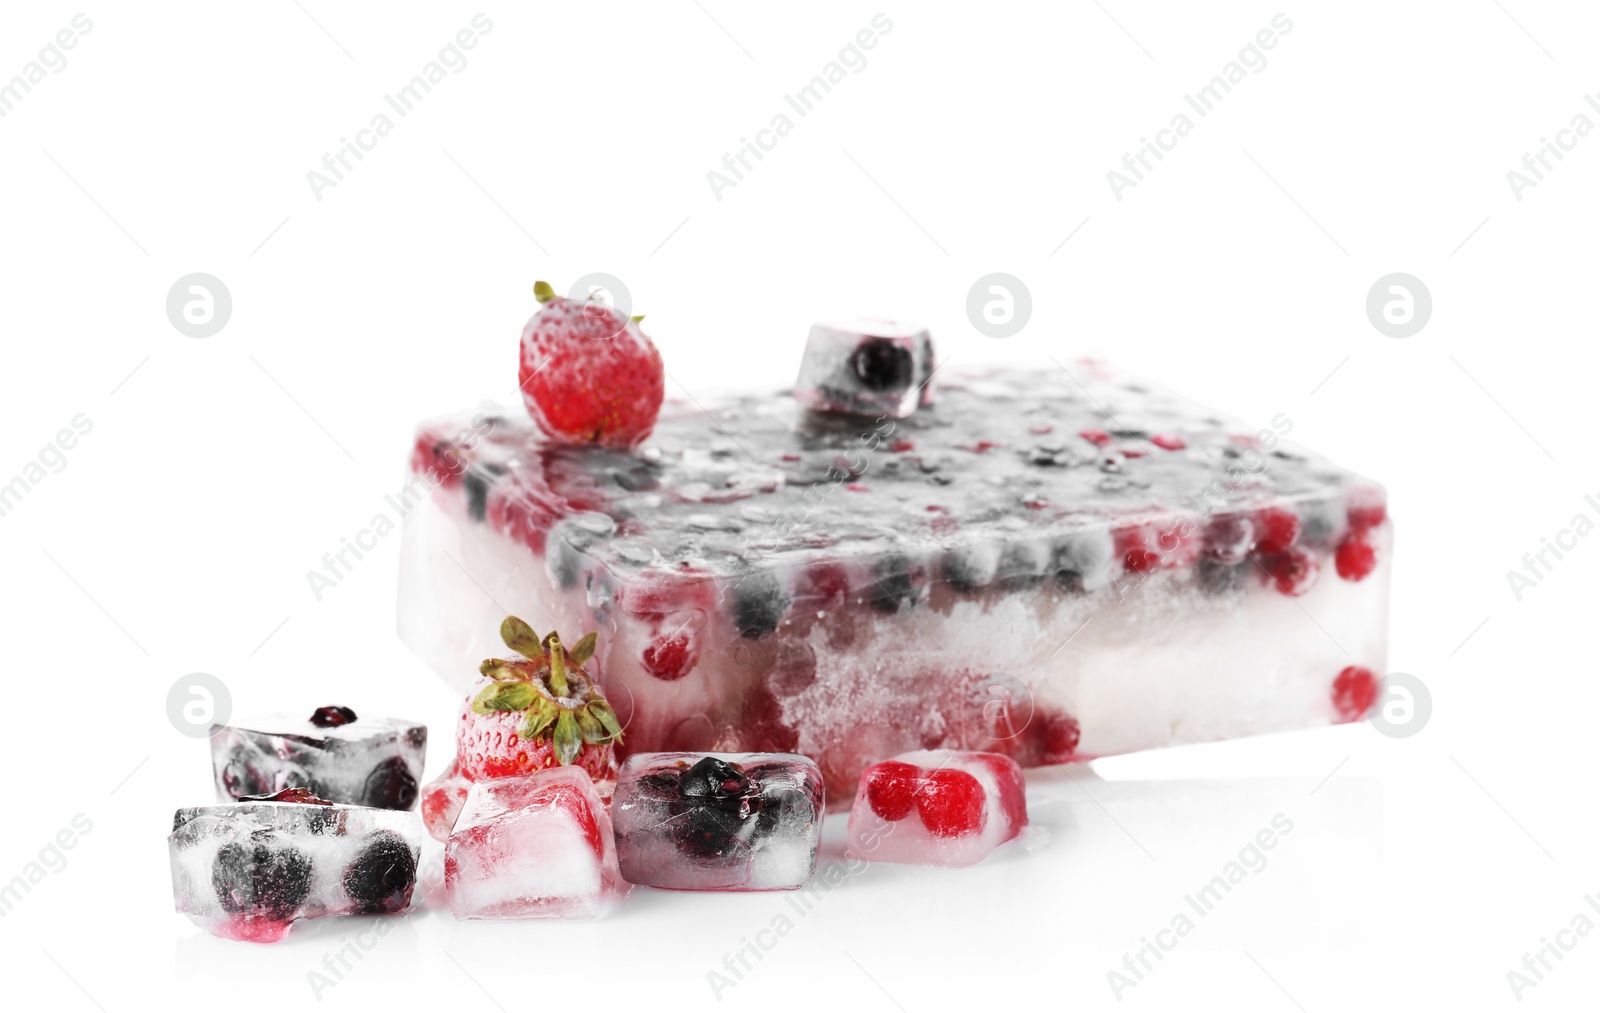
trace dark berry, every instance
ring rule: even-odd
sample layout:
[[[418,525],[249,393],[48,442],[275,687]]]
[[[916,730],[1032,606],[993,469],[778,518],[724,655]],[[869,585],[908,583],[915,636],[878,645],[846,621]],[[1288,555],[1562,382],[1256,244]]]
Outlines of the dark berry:
[[[1282,553],[1258,558],[1270,583],[1274,584],[1280,592],[1288,596],[1297,597],[1306,593],[1315,582],[1320,570],[1320,565],[1312,554],[1302,547],[1295,546]]]
[[[397,810],[410,810],[418,798],[418,785],[415,778],[401,757],[395,756],[387,759],[371,771],[366,780],[362,795],[362,804],[377,808]]]
[[[714,806],[695,806],[687,809],[682,816],[674,821],[676,839],[681,849],[693,857],[706,860],[722,858],[737,851],[742,844],[739,835],[743,825],[739,815]]]
[[[1068,714],[1055,714],[1035,722],[1042,760],[1046,764],[1068,763],[1074,756],[1081,736],[1079,722]]]
[[[474,521],[480,523],[484,522],[487,516],[488,496],[491,479],[477,468],[469,468],[463,478],[463,485],[469,517]]]
[[[956,837],[980,832],[984,823],[984,790],[975,777],[963,771],[945,768],[932,771],[923,778],[915,793],[915,804],[924,826],[936,837]]]
[[[747,639],[756,639],[777,629],[788,607],[788,599],[776,575],[770,572],[757,572],[746,575],[734,589],[733,615],[735,626],[741,635]]]
[[[311,723],[318,727],[325,728],[337,727],[357,721],[357,715],[351,708],[340,706],[325,706],[316,709],[310,719]]]
[[[223,910],[231,914],[245,913],[277,920],[291,918],[310,894],[312,867],[310,860],[298,850],[289,847],[273,848],[263,844],[248,844],[233,842],[223,846],[217,853],[212,875],[213,888]]]
[[[954,590],[963,593],[973,593],[979,591],[993,576],[993,572],[981,564],[981,550],[955,549],[946,553],[939,562],[939,571],[945,583]]]
[[[343,873],[342,884],[355,905],[354,912],[362,914],[383,914],[403,910],[409,903],[416,878],[416,859],[407,843],[393,831],[381,830],[370,834],[359,855]]]
[[[877,610],[886,614],[897,612],[903,607],[908,608],[914,603],[917,591],[909,562],[904,556],[892,555],[881,560],[874,568],[874,583],[867,588],[867,601]]]
[[[680,775],[679,789],[684,798],[689,800],[738,799],[749,787],[750,782],[740,769],[719,758],[707,756],[700,760]]]
[[[1339,546],[1335,554],[1335,565],[1340,578],[1351,581],[1360,581],[1372,572],[1376,564],[1376,556],[1374,548],[1363,534],[1351,534]]]
[[[1208,594],[1220,596],[1240,590],[1244,585],[1247,572],[1254,568],[1250,563],[1230,564],[1203,557],[1196,568],[1196,579],[1201,590]]]
[[[1358,666],[1348,666],[1341,671],[1333,683],[1332,697],[1337,714],[1342,722],[1353,722],[1361,719],[1370,711],[1377,698],[1377,681],[1370,669]]]
[[[1246,515],[1229,513],[1211,518],[1205,527],[1203,538],[1203,556],[1221,563],[1234,564],[1244,561],[1255,542],[1255,526]]]
[[[897,761],[887,761],[869,768],[863,778],[866,798],[873,813],[887,821],[896,822],[905,818],[912,811],[919,772],[915,766]]]
[[[888,339],[873,338],[860,343],[852,357],[852,368],[864,387],[872,391],[884,391],[911,387],[914,370],[913,358],[909,349]]]

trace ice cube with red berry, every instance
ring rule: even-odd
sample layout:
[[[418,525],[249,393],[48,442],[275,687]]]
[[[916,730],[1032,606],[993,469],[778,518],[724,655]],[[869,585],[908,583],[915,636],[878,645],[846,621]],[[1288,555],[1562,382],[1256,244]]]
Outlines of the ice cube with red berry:
[[[944,866],[968,866],[984,860],[997,847],[1020,834],[1028,822],[1024,780],[1020,766],[1008,756],[991,752],[937,750],[908,752],[865,769],[850,814],[849,849],[867,861]]]
[[[418,814],[330,803],[303,789],[290,789],[270,795],[225,804],[178,809],[168,841],[175,908],[216,936],[254,942],[275,942],[283,938],[298,919],[355,914],[390,914],[405,910],[411,902],[423,832]]]
[[[734,891],[794,889],[806,883],[815,869],[823,815],[824,793],[820,771],[808,757],[784,753],[665,753],[634,754],[621,768],[612,811],[616,826],[618,858],[623,876],[632,883],[668,889]]]
[[[931,338],[925,329],[892,321],[864,319],[833,323],[818,323],[811,328],[795,389],[799,403],[813,410],[873,417],[902,418],[932,402],[931,376],[936,366]]]
[[[556,766],[528,775],[474,781],[445,847],[445,882],[451,911],[459,919],[583,919],[603,916],[614,907],[628,889],[619,872],[610,818],[587,771],[577,766]]]
[[[427,729],[422,723],[390,718],[361,717],[347,706],[323,706],[308,714],[282,714],[260,720],[213,726],[210,740],[214,775],[220,800],[231,800],[293,788],[307,788],[320,797],[334,802],[406,811],[416,805],[425,760]]]

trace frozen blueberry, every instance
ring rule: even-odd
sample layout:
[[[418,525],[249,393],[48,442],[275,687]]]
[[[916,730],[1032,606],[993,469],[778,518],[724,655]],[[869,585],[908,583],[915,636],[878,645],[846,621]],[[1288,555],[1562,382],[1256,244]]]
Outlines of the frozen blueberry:
[[[213,888],[223,909],[232,914],[246,913],[277,919],[291,918],[310,893],[312,864],[304,854],[291,847],[272,847],[264,843],[251,845],[235,842],[224,845],[217,853],[212,876]]]
[[[311,723],[320,728],[327,728],[336,727],[351,723],[357,720],[357,715],[351,708],[340,706],[326,706],[317,708],[310,718]]]
[[[864,387],[873,391],[883,391],[905,387],[911,384],[914,371],[914,361],[910,350],[902,344],[883,338],[870,338],[859,345],[852,358],[852,368]]]
[[[360,854],[346,869],[342,877],[342,884],[355,905],[354,912],[361,914],[377,914],[390,913],[404,909],[410,900],[416,877],[416,862],[410,847],[399,835],[387,830],[381,830],[370,834]]]
[[[868,587],[867,601],[877,610],[886,614],[897,612],[903,607],[909,609],[915,602],[917,591],[909,560],[901,555],[889,555],[880,560],[874,568],[875,582]]]
[[[1237,564],[1230,564],[1207,558],[1201,558],[1196,571],[1198,585],[1206,594],[1223,595],[1240,590],[1245,584],[1246,571],[1254,564],[1248,562]]]
[[[410,810],[418,798],[418,784],[403,759],[398,756],[392,756],[380,763],[367,777],[363,791],[362,804],[377,808],[397,810]]]
[[[755,639],[778,628],[789,602],[776,575],[768,570],[745,575],[734,589],[733,618],[740,635],[748,639]]]
[[[739,769],[721,759],[707,756],[700,760],[680,775],[679,790],[685,799],[700,800],[738,798],[749,788],[749,781]]]
[[[489,488],[493,485],[495,478],[504,473],[504,468],[498,464],[486,462],[479,462],[468,468],[463,478],[463,487],[466,497],[468,513],[473,520],[480,523],[486,520]]]

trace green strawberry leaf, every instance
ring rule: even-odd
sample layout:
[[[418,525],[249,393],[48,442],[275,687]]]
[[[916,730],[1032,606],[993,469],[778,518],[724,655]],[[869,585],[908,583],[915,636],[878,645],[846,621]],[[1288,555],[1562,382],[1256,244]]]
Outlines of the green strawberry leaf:
[[[480,666],[480,674],[498,681],[527,681],[526,675],[517,667],[502,659],[487,659]]]
[[[582,737],[578,724],[571,711],[562,710],[557,718],[553,739],[554,751],[558,764],[563,765],[571,764],[582,747]]]
[[[501,712],[521,712],[527,710],[537,695],[532,685],[525,682],[495,682],[483,690],[475,699],[471,707],[472,711],[479,714],[487,714]]]
[[[527,717],[518,734],[523,739],[537,739],[557,720],[558,708],[553,704],[541,698],[528,712]]]
[[[613,739],[620,741],[622,736],[622,729],[613,710],[607,701],[599,698],[590,702],[587,707],[587,712],[597,719]]]
[[[600,721],[586,710],[575,711],[574,715],[584,742],[594,744],[605,742],[609,737],[608,733]]]
[[[643,315],[635,315],[630,318],[632,323],[637,324],[641,322],[646,317]]]
[[[544,281],[536,281],[533,290],[538,301],[541,305],[550,301],[556,297],[555,291],[552,285]]]
[[[538,660],[542,655],[539,637],[527,623],[515,616],[508,616],[502,623],[500,632],[503,640],[509,648],[532,660]]]
[[[568,650],[570,662],[574,667],[580,667],[592,657],[595,652],[597,639],[597,632],[591,631],[584,636]]]

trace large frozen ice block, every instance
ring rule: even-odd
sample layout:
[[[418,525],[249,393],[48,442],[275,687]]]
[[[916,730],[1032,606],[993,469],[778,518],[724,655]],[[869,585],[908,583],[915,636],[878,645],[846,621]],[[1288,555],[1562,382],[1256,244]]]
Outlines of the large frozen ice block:
[[[459,689],[475,676],[506,608],[544,627],[599,630],[598,676],[626,729],[622,753],[665,750],[798,752],[817,759],[835,802],[851,799],[864,767],[905,751],[942,748],[1003,752],[1025,766],[1356,720],[1385,661],[1391,534],[1382,488],[1286,441],[1292,418],[1250,426],[1094,362],[943,376],[938,401],[899,421],[807,411],[783,391],[665,408],[651,442],[634,453],[549,446],[524,418],[483,414],[424,423],[413,446],[399,613],[401,637]]]
[[[410,905],[423,832],[418,814],[327,803],[302,790],[289,790],[267,798],[177,810],[168,840],[175,907],[217,936],[256,942],[279,941],[298,919],[334,915],[395,913]]]

